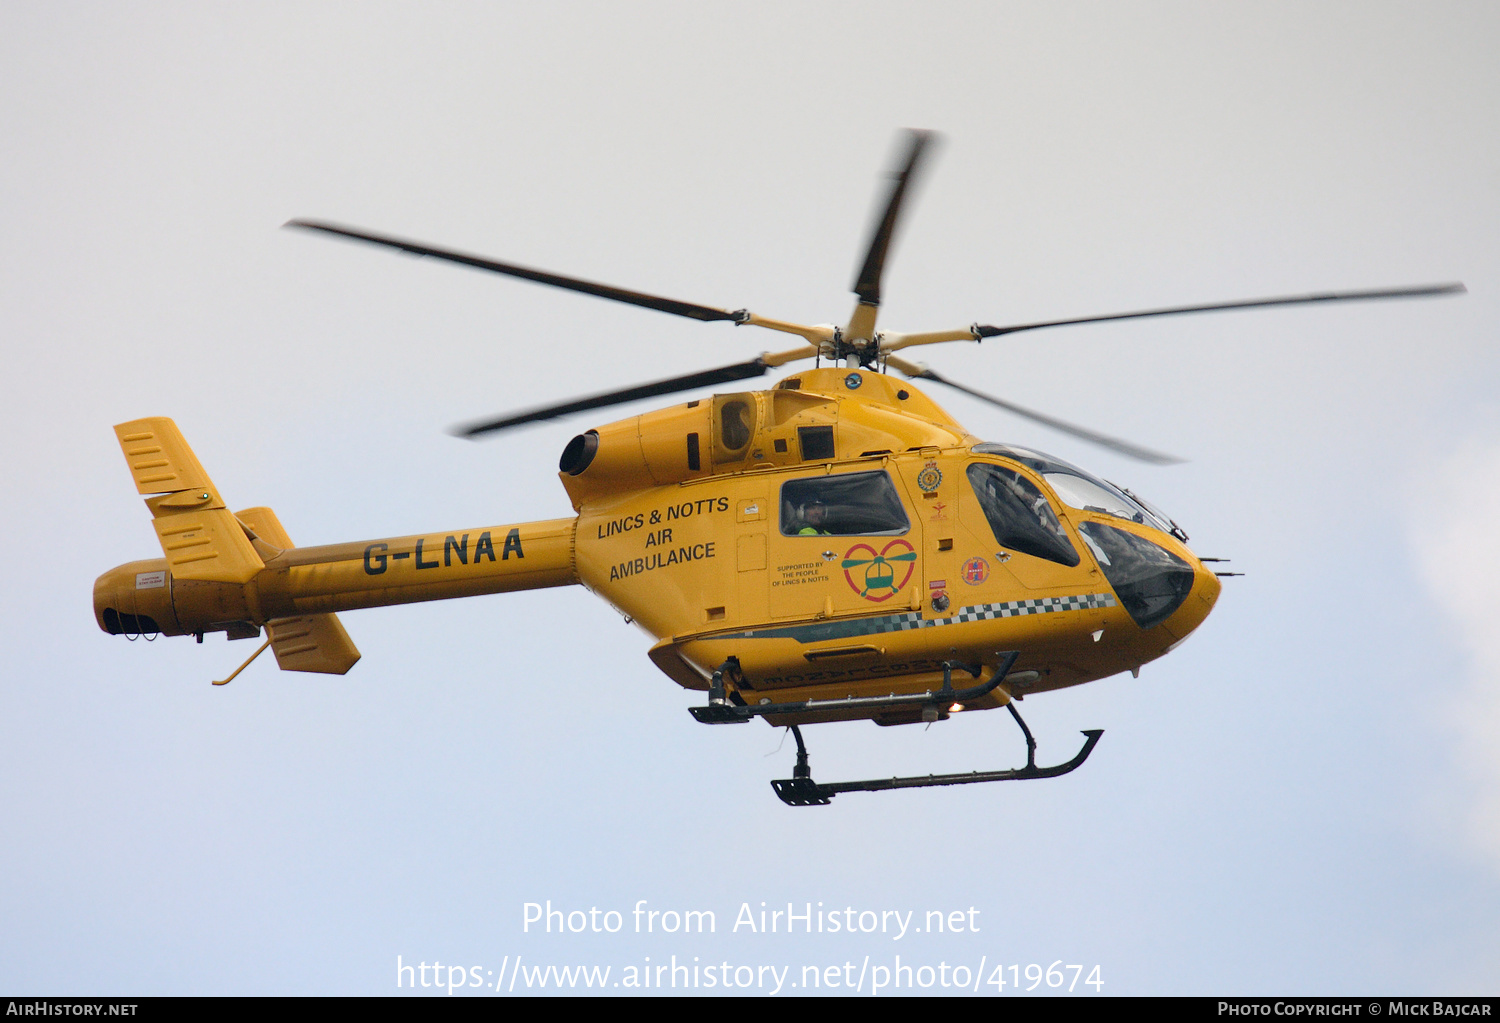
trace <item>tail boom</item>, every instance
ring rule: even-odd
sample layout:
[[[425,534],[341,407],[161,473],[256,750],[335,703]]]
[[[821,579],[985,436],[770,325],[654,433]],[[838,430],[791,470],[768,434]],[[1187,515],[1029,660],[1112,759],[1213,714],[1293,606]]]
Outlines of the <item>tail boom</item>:
[[[164,558],[121,565],[97,579],[93,594],[96,619],[103,632],[132,638],[225,632],[230,639],[252,638],[267,628],[269,646],[283,670],[344,675],[361,656],[336,615],[338,611],[578,583],[574,553],[576,519],[561,519],[427,535],[297,549],[272,509],[263,506],[231,512],[174,421],[165,417],[148,417],[115,426],[115,433],[139,494],[146,498]]]
[[[263,613],[270,617],[390,605],[568,585],[578,582],[574,561],[575,519],[569,518],[505,526],[289,550],[267,562],[266,570],[254,579]]]
[[[257,546],[265,565],[245,582],[175,578],[165,559],[128,563],[100,576],[94,590],[96,620],[105,633],[188,635],[224,630],[232,638],[250,637],[272,620],[354,609],[566,585],[578,582],[574,561],[574,518],[369,541],[275,550],[277,537],[259,533]],[[255,522],[251,512],[240,516]]]

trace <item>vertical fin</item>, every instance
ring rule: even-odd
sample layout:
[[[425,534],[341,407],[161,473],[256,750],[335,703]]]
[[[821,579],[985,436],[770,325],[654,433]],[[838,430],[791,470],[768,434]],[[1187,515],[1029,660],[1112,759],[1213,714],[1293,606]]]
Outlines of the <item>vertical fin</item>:
[[[265,566],[240,524],[227,509],[210,479],[171,418],[153,417],[117,425],[114,429],[140,495],[151,495],[146,502],[154,517],[154,526],[174,579],[246,583]]]

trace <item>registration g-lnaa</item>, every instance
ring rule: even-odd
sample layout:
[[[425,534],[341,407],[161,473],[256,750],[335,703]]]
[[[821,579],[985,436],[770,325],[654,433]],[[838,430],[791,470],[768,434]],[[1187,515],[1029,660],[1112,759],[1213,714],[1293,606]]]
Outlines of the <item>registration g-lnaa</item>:
[[[1195,556],[1181,527],[1142,497],[1048,454],[978,438],[909,381],[942,384],[1125,455],[1161,464],[1170,457],[980,393],[906,357],[907,349],[947,342],[973,342],[1069,324],[1281,305],[1460,293],[1458,284],[1280,297],[1001,326],[981,325],[904,333],[877,329],[882,273],[900,211],[932,136],[913,131],[857,274],[854,311],[843,325],[806,325],[654,296],[326,223],[298,219],[293,225],[691,318],[765,328],[798,337],[797,346],[742,362],[464,426],[470,437],[649,397],[698,391],[688,402],[586,430],[565,445],[558,473],[575,515],[548,520],[300,548],[266,506],[232,512],[170,418],[145,418],[115,427],[133,478],[151,513],[164,558],[125,564],[100,576],[93,594],[98,625],[113,635],[266,637],[282,670],[344,674],[360,657],[336,613],[360,608],[576,584],[593,591],[651,635],[651,661],[678,685],[707,695],[690,713],[709,726],[762,720],[792,729],[797,749],[793,777],[771,783],[788,805],[826,804],[837,793],[1055,777],[1082,765],[1103,733],[1093,729],[1071,760],[1043,767],[1016,703],[1026,697],[1131,671],[1170,652],[1207,618],[1222,590],[1214,559]],[[1028,747],[1024,768],[820,784],[812,779],[800,725],[853,720],[901,726],[1002,707],[1019,723]],[[768,390],[702,393],[806,362]]]

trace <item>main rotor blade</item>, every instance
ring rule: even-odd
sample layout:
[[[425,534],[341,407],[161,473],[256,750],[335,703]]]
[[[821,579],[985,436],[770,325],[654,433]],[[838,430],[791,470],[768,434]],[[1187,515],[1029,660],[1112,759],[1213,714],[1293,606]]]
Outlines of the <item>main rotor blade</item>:
[[[1466,287],[1460,283],[1355,291],[1318,293],[1221,303],[1177,307],[1049,321],[999,327],[976,324],[974,330],[982,339],[1029,330],[1067,325],[1204,312],[1286,305],[1433,296],[1466,293]]]
[[[886,363],[909,377],[934,381],[951,387],[1003,409],[1081,439],[1148,463],[1161,465],[1182,463],[1184,459],[1152,450],[1123,440],[1106,435],[1039,413],[973,389],[942,376],[923,365],[912,363],[892,356]]]
[[[742,310],[732,311],[684,302],[511,264],[504,263],[461,252],[433,247],[418,242],[370,233],[321,221],[294,219],[283,226],[319,231],[396,249],[415,255],[435,258],[612,300],[704,321],[719,321],[742,322],[749,315]]]
[[[897,224],[902,203],[925,149],[934,136],[932,132],[923,130],[909,130],[909,149],[902,169],[892,175],[893,183],[883,216],[874,226],[866,257],[852,289],[858,296],[862,304],[876,306],[880,304],[883,266]]]
[[[533,409],[502,418],[456,427],[452,432],[458,436],[471,437],[523,424],[551,419],[573,413],[760,376],[772,367],[763,357],[749,361],[595,395],[560,404]]]

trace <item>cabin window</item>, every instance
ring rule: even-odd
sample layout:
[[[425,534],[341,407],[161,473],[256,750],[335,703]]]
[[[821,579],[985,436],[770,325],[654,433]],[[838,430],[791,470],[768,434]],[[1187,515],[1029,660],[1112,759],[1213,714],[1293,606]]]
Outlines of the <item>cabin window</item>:
[[[999,545],[1012,551],[1038,557],[1071,567],[1079,565],[1080,558],[1053,508],[1037,486],[1022,473],[996,465],[972,464],[966,473]]]
[[[789,481],[781,487],[781,533],[787,536],[898,535],[909,531],[910,523],[893,483],[885,471],[811,477]]]

